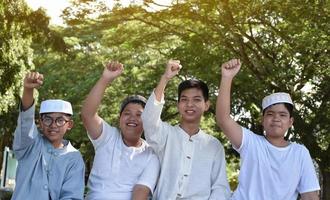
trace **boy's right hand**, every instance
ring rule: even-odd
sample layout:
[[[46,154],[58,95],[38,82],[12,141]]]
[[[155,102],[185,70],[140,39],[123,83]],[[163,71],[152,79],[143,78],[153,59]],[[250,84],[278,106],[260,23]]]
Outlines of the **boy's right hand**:
[[[222,77],[224,77],[233,78],[239,71],[241,66],[240,59],[232,59],[227,62],[223,63],[221,67],[222,71]]]
[[[179,73],[179,72],[182,67],[179,60],[169,60],[167,64],[166,69],[164,75],[167,78],[165,79],[170,79],[172,78]]]
[[[43,83],[44,78],[43,75],[37,72],[30,72],[28,73],[27,73],[24,79],[24,80],[23,84],[24,88],[31,89],[37,88],[41,86]]]
[[[119,61],[112,61],[108,63],[107,63],[105,67],[103,72],[102,77],[103,78],[109,82],[112,81],[122,74],[124,68],[123,64],[118,62]]]

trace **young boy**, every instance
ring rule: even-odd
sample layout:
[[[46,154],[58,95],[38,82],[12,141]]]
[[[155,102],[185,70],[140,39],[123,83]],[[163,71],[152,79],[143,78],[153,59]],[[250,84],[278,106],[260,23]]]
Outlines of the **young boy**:
[[[164,91],[168,81],[178,74],[181,67],[180,62],[176,60],[172,60],[168,62],[166,69],[153,93],[148,100],[144,111],[142,115],[142,120],[144,125],[145,135],[147,141],[155,151],[161,163],[161,169],[160,178],[155,192],[154,199],[160,200],[177,199],[215,199],[219,200],[228,199],[230,195],[229,185],[227,181],[226,170],[225,155],[224,150],[221,144],[217,139],[200,129],[200,124],[203,113],[208,110],[210,104],[208,98],[209,97],[207,85],[203,82],[198,80],[186,80],[179,84],[178,91],[178,100],[177,107],[180,114],[180,121],[179,125],[173,126],[160,120],[161,113],[164,103]]]
[[[108,124],[97,114],[97,110],[100,104],[106,88],[110,84],[123,73],[123,64],[116,62],[111,62],[105,68],[102,75],[88,95],[83,105],[81,113],[84,125],[92,142],[95,149],[95,154],[93,166],[89,178],[88,185],[89,191],[87,195],[87,199],[96,200],[146,200],[153,191],[156,184],[160,168],[157,157],[147,143],[141,137],[143,130],[141,115],[144,109],[146,99],[141,96],[131,96],[125,99],[121,104],[119,120],[120,122],[119,129]]]
[[[284,137],[289,128],[293,125],[293,119],[292,115],[293,109],[293,103],[288,93],[275,93],[265,97],[262,102],[262,111],[263,109],[262,123],[264,130],[264,136],[257,135],[247,129],[242,127],[231,118],[230,113],[230,93],[232,81],[234,77],[238,72],[240,68],[240,61],[237,59],[233,59],[222,65],[222,76],[217,103],[216,115],[218,124],[221,128],[232,144],[234,148],[241,155],[241,167],[239,177],[239,185],[232,197],[233,200],[296,200],[299,192],[303,200],[319,200],[317,192],[320,188],[313,164],[311,158],[307,149],[302,145],[286,141]]]
[[[20,111],[14,138],[13,148],[15,155],[18,160],[18,166],[16,174],[16,184],[12,199],[14,200],[31,199],[39,200],[52,199],[67,199],[82,200],[84,189],[84,163],[80,152],[73,147],[69,141],[63,139],[64,134],[73,127],[73,121],[71,117],[73,113],[71,105],[69,102],[61,100],[47,100],[42,102],[40,108],[40,131],[35,124],[35,115],[34,90],[42,85],[43,81],[43,75],[36,72],[29,72],[24,79],[24,84],[23,95],[21,100]]]

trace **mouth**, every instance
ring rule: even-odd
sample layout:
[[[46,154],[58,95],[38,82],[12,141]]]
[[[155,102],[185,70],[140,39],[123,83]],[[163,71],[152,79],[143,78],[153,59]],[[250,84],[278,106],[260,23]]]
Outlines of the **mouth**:
[[[185,112],[188,114],[192,114],[196,112],[193,110],[186,110]]]
[[[126,125],[129,127],[136,127],[139,126],[135,123],[127,123]]]

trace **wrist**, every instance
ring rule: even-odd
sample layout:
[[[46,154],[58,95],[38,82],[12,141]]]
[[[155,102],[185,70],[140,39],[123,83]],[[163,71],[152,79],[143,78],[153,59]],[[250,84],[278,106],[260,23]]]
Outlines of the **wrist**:
[[[171,78],[169,77],[165,74],[164,73],[161,77],[161,81],[167,84]]]
[[[106,85],[110,84],[112,82],[114,82],[112,81],[116,78],[108,78],[101,76],[101,78],[99,80],[100,82]]]

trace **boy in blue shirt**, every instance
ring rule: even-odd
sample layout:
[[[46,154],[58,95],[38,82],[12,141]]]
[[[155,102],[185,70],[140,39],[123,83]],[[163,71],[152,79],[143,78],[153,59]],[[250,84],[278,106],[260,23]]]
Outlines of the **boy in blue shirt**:
[[[31,199],[36,200],[45,200],[49,199],[56,200],[61,199],[82,200],[84,189],[84,174],[85,166],[80,152],[73,147],[69,141],[63,139],[64,134],[73,127],[73,121],[71,117],[73,113],[71,105],[69,102],[61,100],[47,100],[42,102],[40,108],[40,118],[39,129],[35,123],[35,107],[33,94],[35,89],[41,86],[43,82],[43,75],[36,72],[29,72],[24,79],[24,84],[23,95],[21,100],[20,111],[14,138],[13,150],[18,161],[18,166],[16,174],[16,184],[12,199],[13,200]]]

